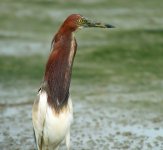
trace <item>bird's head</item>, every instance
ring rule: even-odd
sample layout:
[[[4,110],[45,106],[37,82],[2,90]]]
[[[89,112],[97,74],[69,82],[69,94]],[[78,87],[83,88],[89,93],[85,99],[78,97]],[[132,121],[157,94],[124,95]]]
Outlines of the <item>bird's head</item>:
[[[109,24],[104,24],[99,22],[95,22],[88,19],[79,14],[73,14],[69,16],[64,22],[62,26],[62,28],[66,28],[68,30],[75,31],[80,28],[88,28],[92,27],[103,28],[114,28],[114,26]]]

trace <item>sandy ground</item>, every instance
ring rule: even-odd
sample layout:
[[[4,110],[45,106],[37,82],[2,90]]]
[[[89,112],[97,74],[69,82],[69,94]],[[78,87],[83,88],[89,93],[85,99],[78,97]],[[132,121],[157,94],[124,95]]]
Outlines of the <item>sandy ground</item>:
[[[118,101],[116,102],[109,101],[109,96],[108,100],[101,96],[87,96],[78,100],[75,96],[73,100],[74,102],[74,121],[72,127],[71,134],[72,150],[92,150],[90,149],[99,150],[120,150],[118,149],[127,150],[125,149],[134,150],[163,150],[163,123],[162,114],[158,112],[151,111],[147,109],[141,109],[132,107],[127,109],[121,105],[121,107],[118,106]],[[1,150],[34,150],[34,143],[32,127],[31,114],[32,102],[28,101],[21,103],[19,102],[11,103],[11,100],[9,105],[1,105],[0,112],[0,125],[1,131],[0,140]],[[64,142],[60,149],[66,149]]]

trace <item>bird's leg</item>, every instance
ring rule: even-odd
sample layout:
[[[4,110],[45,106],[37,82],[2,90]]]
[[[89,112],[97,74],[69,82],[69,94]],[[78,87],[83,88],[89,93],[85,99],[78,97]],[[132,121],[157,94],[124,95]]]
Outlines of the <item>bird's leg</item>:
[[[68,132],[67,131],[66,140],[66,144],[67,150],[70,150],[70,128]]]

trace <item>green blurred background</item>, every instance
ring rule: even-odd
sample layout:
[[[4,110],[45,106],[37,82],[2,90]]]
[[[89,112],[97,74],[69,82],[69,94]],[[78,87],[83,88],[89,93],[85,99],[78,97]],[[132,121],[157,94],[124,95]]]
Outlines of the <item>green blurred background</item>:
[[[21,145],[22,133],[26,133],[23,142],[27,140],[26,149],[32,149],[33,145],[31,119],[31,107],[44,73],[44,69],[48,56],[50,52],[51,40],[66,17],[73,13],[78,13],[90,19],[112,24],[117,28],[108,30],[102,29],[84,29],[79,31],[75,34],[78,44],[78,49],[74,64],[71,87],[71,95],[74,103],[75,119],[72,134],[73,149],[121,149],[159,149],[163,148],[163,138],[161,132],[163,133],[163,60],[163,2],[160,0],[139,0],[135,1],[131,0],[62,0],[40,1],[36,0],[32,1],[22,0],[0,0],[0,97],[1,119],[1,127],[4,132],[0,137],[3,149],[8,149],[7,146],[15,142],[10,149],[22,149]],[[12,131],[20,128],[16,125],[24,119],[26,119],[26,125],[22,123],[22,131],[17,133]],[[137,143],[131,144],[137,138]],[[15,116],[17,120],[11,120]],[[10,142],[4,143],[5,139]],[[98,126],[93,125],[98,122]],[[112,124],[117,124],[117,126],[112,126]],[[4,126],[9,128],[5,130]],[[102,132],[95,133],[98,130]],[[81,127],[80,131],[76,130]],[[101,116],[102,120],[98,120]],[[87,120],[90,124],[86,124]],[[90,135],[86,132],[90,131]],[[142,132],[142,136],[138,134]],[[20,113],[21,111],[25,114]]]

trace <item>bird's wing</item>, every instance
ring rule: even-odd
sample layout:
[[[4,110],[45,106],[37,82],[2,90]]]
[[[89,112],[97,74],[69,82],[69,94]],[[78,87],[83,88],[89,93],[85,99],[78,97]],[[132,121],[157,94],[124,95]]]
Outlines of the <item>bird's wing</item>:
[[[43,136],[44,126],[46,114],[47,104],[47,96],[45,92],[41,90],[40,90],[35,101],[34,102],[32,112],[33,128],[34,126],[35,135],[37,146],[38,147],[41,149],[43,142]]]

